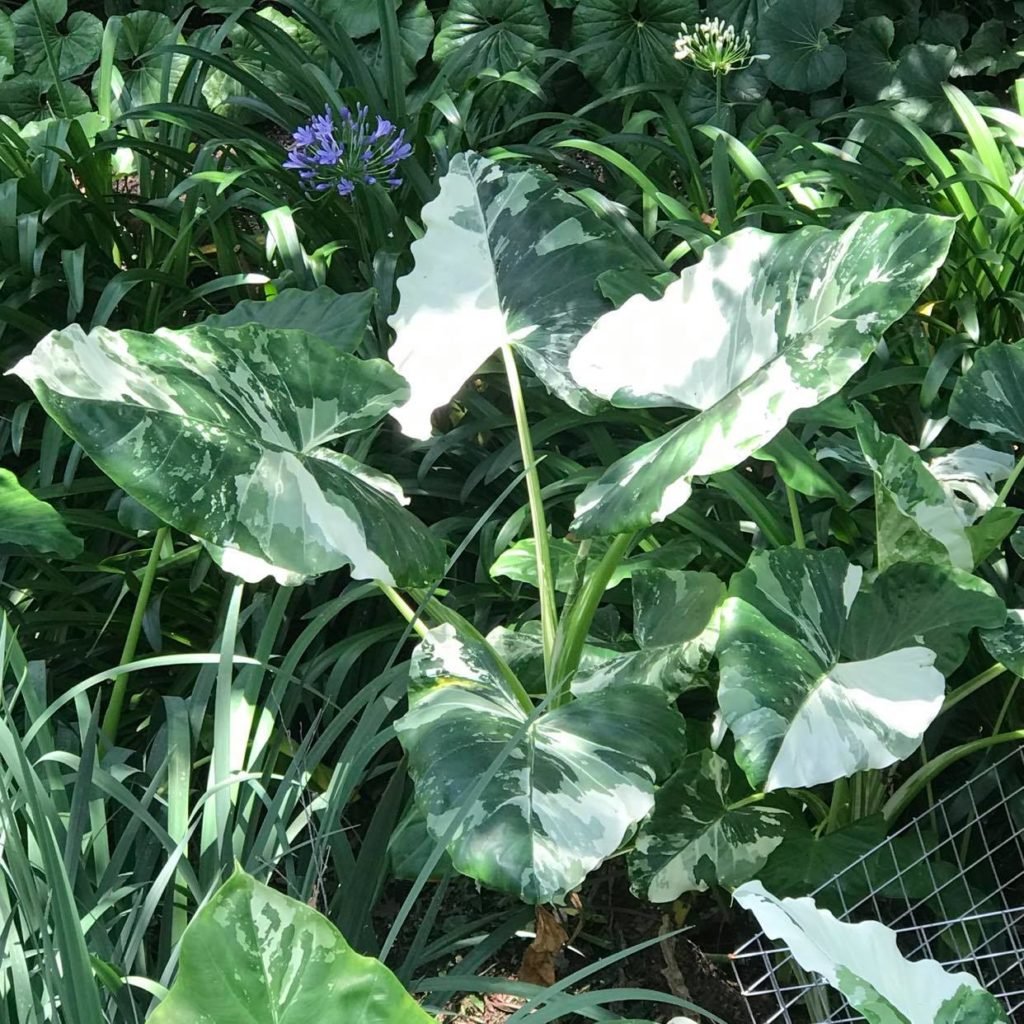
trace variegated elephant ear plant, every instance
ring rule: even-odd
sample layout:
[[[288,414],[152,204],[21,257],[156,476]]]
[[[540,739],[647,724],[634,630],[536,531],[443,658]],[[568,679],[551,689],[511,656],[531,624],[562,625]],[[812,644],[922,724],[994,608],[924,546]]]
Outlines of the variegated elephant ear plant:
[[[900,439],[882,432],[865,408],[842,408],[854,435],[843,455],[874,487],[879,551],[869,573],[838,548],[806,549],[794,488],[789,490],[794,543],[758,551],[731,581],[687,569],[656,533],[707,480],[755,456],[772,459],[788,483],[794,446],[820,487],[833,480],[786,430],[790,416],[835,396],[871,357],[886,330],[912,307],[945,258],[954,227],[947,219],[897,210],[859,215],[839,231],[810,226],[782,236],[747,227],[710,246],[698,263],[614,309],[595,284],[606,273],[635,274],[635,255],[619,233],[541,170],[468,153],[454,158],[424,216],[412,270],[400,281],[390,361],[357,357],[372,298],[342,297],[327,332],[233,319],[151,334],[70,328],[49,335],[15,368],[48,412],[112,480],[172,527],[201,539],[224,570],[251,582],[270,575],[287,586],[347,564],[355,578],[375,580],[421,635],[410,665],[409,709],[395,724],[416,789],[411,819],[462,873],[530,903],[563,902],[603,860],[625,851],[636,894],[662,902],[715,885],[737,887],[755,877],[791,828],[799,799],[775,799],[836,781],[836,807],[897,814],[928,778],[919,774],[890,795],[884,771],[914,753],[935,716],[981,684],[975,679],[947,696],[945,679],[965,657],[969,630],[983,627],[994,652],[1005,639],[1006,607],[972,571],[1009,529],[1001,494],[966,511],[961,493]],[[408,510],[399,484],[363,460],[389,412],[413,439],[431,435],[431,416],[495,355],[508,379],[533,528],[495,567],[537,587],[540,620],[524,628],[500,623],[485,637],[430,595],[445,573],[443,546]],[[245,980],[244,1003],[261,1006],[297,991],[346,991],[348,1019],[403,1022],[420,1016],[379,965],[356,957],[327,923],[238,874],[198,916],[185,940],[179,981],[156,1019],[199,1022],[203,1001],[231,971]],[[578,498],[570,535],[550,536],[519,366],[575,410],[587,415],[611,406],[662,410],[671,426],[596,475]],[[952,415],[1024,440],[1019,403],[995,401],[982,359],[955,394]],[[634,601],[633,649],[599,642],[590,629],[607,588],[629,577]],[[676,699],[714,685],[718,658],[716,750],[685,724]],[[228,973],[214,954],[225,926],[249,936]],[[296,998],[295,1009],[273,1020],[309,1020],[309,1006]],[[1008,374],[1024,382],[1024,356],[1014,349]],[[225,1003],[218,1022],[242,1021]],[[105,724],[116,733],[118,703]]]

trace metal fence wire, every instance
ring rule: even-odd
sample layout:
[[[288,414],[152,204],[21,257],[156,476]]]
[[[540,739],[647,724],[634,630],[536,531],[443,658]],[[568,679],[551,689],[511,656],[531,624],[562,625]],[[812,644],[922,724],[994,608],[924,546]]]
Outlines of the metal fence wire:
[[[1023,743],[1001,757],[993,758],[961,785],[811,893],[819,907],[830,909],[841,921],[877,920],[896,931],[901,950],[908,959],[933,958],[950,971],[965,970],[975,975],[1004,1005],[1011,1020],[1024,1021],[1024,747]],[[755,1024],[845,1024],[864,1020],[837,992],[816,977],[802,971],[785,948],[761,933],[732,954],[734,970]]]

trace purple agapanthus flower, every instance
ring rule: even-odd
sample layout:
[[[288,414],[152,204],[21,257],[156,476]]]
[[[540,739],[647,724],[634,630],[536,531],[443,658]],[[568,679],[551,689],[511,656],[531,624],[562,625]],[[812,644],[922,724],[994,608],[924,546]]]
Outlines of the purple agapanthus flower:
[[[375,124],[371,126],[368,108],[358,104],[354,114],[346,107],[341,108],[336,118],[330,107],[326,106],[322,115],[316,115],[294,132],[293,141],[283,168],[295,170],[308,192],[334,191],[341,196],[351,196],[359,185],[382,184],[391,189],[402,184],[397,165],[412,154],[412,147],[405,139],[405,133],[384,117],[375,115]]]

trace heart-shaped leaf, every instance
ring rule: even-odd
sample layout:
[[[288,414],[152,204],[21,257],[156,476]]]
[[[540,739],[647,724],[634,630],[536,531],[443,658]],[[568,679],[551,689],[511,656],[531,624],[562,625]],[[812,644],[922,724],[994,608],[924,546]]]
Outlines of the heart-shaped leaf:
[[[758,46],[770,55],[766,67],[768,78],[781,88],[808,93],[818,92],[831,86],[841,78],[846,66],[846,55],[841,47],[832,41],[828,33],[842,14],[844,0],[775,0],[760,19],[758,29]]]
[[[474,75],[484,70],[492,70],[503,73],[530,66],[548,42],[550,27],[543,0],[451,0],[445,6],[433,48],[433,58],[455,84],[460,85]]]
[[[19,483],[15,475],[8,470],[0,468],[0,547],[11,545],[43,553],[51,552],[63,558],[74,558],[83,550],[83,542],[68,530],[59,513],[49,504],[38,499]]]
[[[427,233],[411,246],[416,268],[398,283],[402,301],[390,321],[398,336],[388,355],[411,387],[410,399],[393,413],[406,434],[420,439],[430,436],[430,412],[448,402],[471,374],[502,345],[513,344],[545,385],[578,410],[595,411],[599,404],[572,381],[566,366],[569,353],[596,318],[612,307],[596,290],[596,278],[604,270],[632,265],[635,255],[589,208],[560,189],[552,176],[529,166],[504,166],[472,152],[456,155],[441,183],[440,194],[421,211]]]
[[[199,911],[187,927],[182,941],[178,973],[167,997],[148,1018],[149,1024],[307,1024],[311,1021],[343,1021],[347,1024],[431,1024],[433,1019],[422,1010],[383,963],[355,952],[333,924],[311,907],[258,882],[239,868]]]
[[[606,689],[543,713],[530,713],[516,696],[503,668],[487,645],[461,638],[447,625],[431,631],[413,656],[409,712],[395,724],[431,835],[441,839],[468,802],[468,808],[447,848],[456,869],[494,888],[509,892],[530,903],[558,902],[618,847],[631,828],[653,808],[655,783],[666,777],[685,751],[683,720],[655,689],[628,685]],[[482,783],[503,750],[511,749],[488,781]]]
[[[580,0],[574,12],[571,44],[577,49],[580,68],[595,87],[604,92],[642,83],[658,83],[662,88],[674,85],[681,88],[686,80],[683,65],[674,59],[674,43],[683,23],[694,24],[701,17],[696,0]]]
[[[982,432],[994,438],[1017,442],[1024,440],[1024,340],[1011,345],[996,343],[980,348],[975,354],[972,366],[957,382],[950,401],[949,412],[952,418],[968,428]]]
[[[673,699],[685,690],[708,682],[702,676],[710,664],[718,639],[717,613],[725,595],[725,587],[714,573],[651,569],[633,576],[634,638],[639,650],[587,666],[581,666],[572,683],[573,692],[579,694],[595,692],[603,688],[634,684],[654,687]]]
[[[774,438],[794,411],[814,405],[838,391],[874,350],[883,331],[905,312],[936,273],[952,239],[952,220],[896,210],[861,215],[843,232],[808,226],[790,235],[771,235],[753,228],[740,230],[707,249],[701,262],[685,270],[657,302],[639,295],[601,318],[573,351],[568,366],[582,387],[621,406],[677,406],[701,411],[687,422],[622,458],[579,496],[573,530],[581,536],[630,532],[663,520],[689,499],[692,478],[729,470]]]
[[[786,811],[756,803],[734,806],[728,795],[729,769],[727,762],[710,750],[689,756],[657,794],[653,814],[641,827],[628,861],[632,889],[639,897],[655,902],[671,902],[684,893],[705,891],[711,885],[732,888],[755,877],[784,836],[791,817]]]
[[[989,654],[1017,676],[1024,676],[1024,609],[1011,609],[1008,613],[1005,622],[996,628],[982,631],[980,635],[982,643]]]
[[[404,0],[397,14],[399,47],[402,64],[401,79],[406,88],[415,79],[417,65],[425,56],[434,38],[434,20],[424,0]],[[386,89],[385,61],[391,59],[385,48],[382,37],[378,34],[357,43],[357,49],[381,88]]]
[[[752,786],[769,790],[816,785],[871,768],[885,768],[912,754],[941,708],[945,687],[944,677],[934,668],[935,652],[919,645],[907,646],[864,661],[843,662],[839,658],[848,617],[859,587],[863,570],[849,565],[839,549],[816,551],[782,548],[753,555],[747,567],[733,577],[721,617],[719,702],[722,718],[736,739],[736,759]]]
[[[877,564],[880,570],[901,561],[926,562],[971,571],[975,563],[974,553],[964,524],[958,509],[919,455],[897,436],[882,432],[867,410],[860,408],[857,426],[857,436],[866,459],[874,474]]]
[[[304,331],[329,344],[339,352],[354,353],[366,337],[368,320],[372,311],[375,295],[373,290],[344,294],[340,294],[324,286],[309,291],[296,288],[285,289],[270,301],[244,300],[225,313],[211,316],[203,320],[203,326],[218,328],[236,327],[252,323],[271,329],[291,329]]]
[[[947,677],[962,663],[968,651],[970,630],[989,629],[1002,625],[1006,616],[1006,608],[991,586],[979,578],[948,566],[904,562],[890,565],[855,599],[842,640],[843,655],[854,660],[863,660],[920,643],[936,653],[936,668]]]
[[[379,0],[310,0],[309,7],[332,27],[346,33],[350,38],[355,39],[370,35],[380,29],[380,15]],[[390,0],[392,7],[397,8],[401,0]]]
[[[946,452],[929,460],[927,466],[955,507],[965,525],[970,526],[995,507],[998,495],[998,485],[1011,474],[1014,463],[1013,456],[980,443],[976,443]]]
[[[965,972],[949,973],[935,960],[907,961],[898,948],[896,933],[875,921],[863,921],[855,924],[838,921],[830,911],[819,909],[811,898],[776,898],[755,880],[738,888],[733,897],[743,907],[754,914],[768,938],[783,940],[802,969],[821,976],[869,1020],[886,1024],[1008,1024],[1008,1018],[994,997],[985,991],[973,976]]]
[[[409,393],[402,379],[382,360],[358,360],[303,332],[271,330],[253,324],[230,328],[142,333],[99,328],[88,334],[76,325],[48,335],[12,371],[28,383],[45,409],[111,479],[164,521],[209,543],[223,567],[251,579],[270,574],[287,583],[350,563],[355,577],[422,583],[437,579],[444,565],[438,540],[397,503],[402,494],[396,483],[326,445],[333,440],[374,424]]]

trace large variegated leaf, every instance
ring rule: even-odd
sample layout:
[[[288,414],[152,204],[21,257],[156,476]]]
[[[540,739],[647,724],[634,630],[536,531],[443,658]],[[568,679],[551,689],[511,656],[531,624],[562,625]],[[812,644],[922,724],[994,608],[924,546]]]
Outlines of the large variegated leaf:
[[[753,786],[772,789],[816,785],[871,768],[884,768],[910,755],[919,745],[924,732],[942,707],[945,680],[934,667],[936,653],[916,643],[860,661],[839,660],[849,612],[860,587],[862,569],[849,565],[840,550],[810,551],[787,548],[754,554],[746,568],[733,577],[723,611],[719,650],[721,716],[735,737],[737,761]]]
[[[998,485],[1010,475],[1014,464],[1013,456],[979,443],[951,450],[928,460],[927,468],[939,483],[957,510],[963,523],[969,527],[995,507],[998,495]]]
[[[485,644],[461,639],[449,625],[431,631],[413,657],[409,712],[395,725],[406,754],[430,834],[440,839],[468,803],[468,808],[447,848],[455,867],[461,872],[531,903],[558,901],[583,881],[587,873],[616,850],[630,830],[653,808],[655,784],[667,776],[684,752],[683,720],[654,688],[627,685],[603,690],[544,713],[531,713],[517,700],[500,664]],[[508,745],[511,751],[479,792],[481,781]]]
[[[439,541],[399,504],[402,494],[396,482],[326,445],[333,440],[374,424],[409,393],[403,380],[382,360],[359,360],[301,331],[272,330],[252,324],[229,328],[143,333],[99,328],[88,334],[75,325],[47,336],[12,370],[28,383],[45,409],[111,479],[164,521],[207,542],[223,567],[249,579],[270,574],[287,583],[350,563],[355,576],[415,584],[436,580],[444,567]]]
[[[1006,607],[990,585],[977,577],[948,566],[905,562],[892,565],[878,576],[855,600],[842,639],[843,655],[849,659],[862,660],[917,644],[923,645],[936,653],[936,668],[947,677],[962,663],[968,651],[970,631],[975,628],[990,629],[1000,626],[1006,619]]]
[[[924,562],[971,571],[975,563],[973,550],[960,511],[918,454],[898,437],[883,432],[865,410],[860,409],[856,430],[861,447],[874,476],[877,562],[880,569],[901,561]]]
[[[506,167],[472,152],[456,155],[441,182],[440,194],[421,211],[426,234],[411,247],[416,267],[399,282],[400,304],[390,321],[397,338],[388,355],[411,386],[410,398],[393,413],[408,436],[429,437],[431,412],[449,401],[475,370],[502,345],[512,343],[546,386],[574,407],[588,412],[598,408],[594,399],[574,383],[567,369],[568,354],[591,324],[612,305],[599,294],[595,279],[605,270],[630,266],[636,258],[616,234],[582,203],[560,189],[553,177],[535,168],[517,164]]]
[[[652,816],[642,825],[628,860],[632,889],[639,896],[654,902],[670,902],[686,892],[705,891],[711,884],[732,888],[752,879],[764,865],[772,851],[782,842],[790,817],[786,811],[758,803],[735,807],[729,797],[729,767],[725,760],[709,750],[689,756],[669,781],[658,792]]]
[[[971,368],[960,378],[954,389],[949,408],[950,416],[963,425],[994,437],[1012,441],[1024,441],[1024,340],[1012,345],[993,343],[977,351]]]
[[[855,924],[838,921],[830,911],[817,908],[812,898],[776,898],[755,880],[736,889],[735,901],[754,914],[767,936],[785,942],[799,966],[821,977],[840,992],[854,1008],[875,1024],[992,1024],[1008,1024],[1009,1019],[997,1001],[967,972],[949,973],[935,960],[906,961],[899,949],[896,933],[876,921],[863,921]]]
[[[699,411],[690,420],[618,461],[579,496],[574,529],[580,536],[631,531],[664,519],[688,499],[693,478],[729,470],[771,440],[796,410],[815,405],[839,390],[870,356],[885,329],[908,310],[944,259],[952,236],[952,220],[894,210],[861,215],[843,232],[808,226],[790,235],[771,235],[752,228],[739,231],[714,245],[655,301],[639,295],[600,319],[571,354],[570,371],[582,387],[621,406],[675,406]]]
[[[725,594],[725,587],[714,573],[653,569],[633,576],[634,638],[639,650],[608,659],[581,665],[572,684],[573,693],[579,694],[595,692],[603,688],[634,684],[656,687],[672,700],[689,687],[702,684],[702,673],[709,667],[718,639],[717,613]]]
[[[333,924],[311,907],[257,882],[239,868],[200,910],[184,932],[177,976],[166,998],[148,1019],[148,1024],[308,1024],[313,1021],[353,1024],[430,1024],[432,1018],[422,1010],[383,963],[355,952]]]
[[[1003,664],[1013,673],[1019,676],[1024,676],[1024,609],[1011,609],[1008,613],[1005,622],[998,627],[984,631],[980,634],[983,645],[991,656]]]

